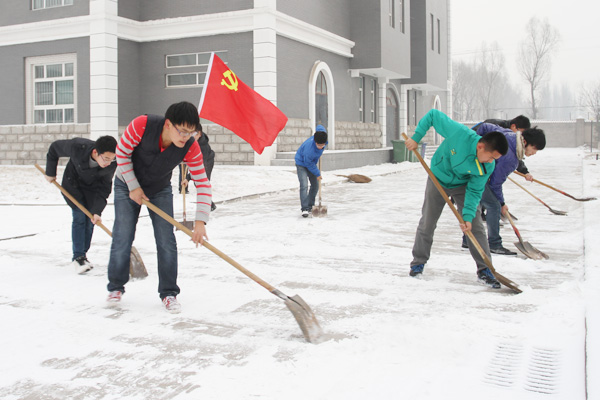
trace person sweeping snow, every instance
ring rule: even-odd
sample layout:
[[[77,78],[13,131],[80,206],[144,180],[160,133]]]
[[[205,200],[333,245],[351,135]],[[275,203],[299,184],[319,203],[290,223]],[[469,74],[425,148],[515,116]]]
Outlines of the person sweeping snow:
[[[322,155],[327,144],[327,133],[325,128],[321,125],[317,125],[315,134],[306,140],[298,149],[295,155],[295,161],[300,187],[300,191],[301,213],[302,217],[307,218],[315,203],[315,199],[319,189],[319,181],[322,179],[321,172],[317,166],[318,161]],[[307,183],[310,182],[310,190]]]

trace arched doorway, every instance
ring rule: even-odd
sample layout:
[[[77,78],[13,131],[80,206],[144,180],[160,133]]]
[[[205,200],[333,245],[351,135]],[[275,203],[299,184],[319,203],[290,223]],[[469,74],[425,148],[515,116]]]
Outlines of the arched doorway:
[[[319,124],[325,127],[329,126],[328,125],[328,103],[327,82],[324,74],[321,70],[318,75],[315,87],[315,126]]]
[[[386,146],[388,147],[392,146],[392,140],[399,140],[399,113],[398,100],[396,95],[392,89],[388,88],[386,92]]]
[[[334,103],[335,95],[335,86],[331,70],[325,62],[320,61],[316,61],[313,66],[310,73],[308,82],[309,104],[309,118],[312,129],[314,130],[317,124],[321,124],[327,129],[328,135],[328,150],[335,150],[335,107]]]

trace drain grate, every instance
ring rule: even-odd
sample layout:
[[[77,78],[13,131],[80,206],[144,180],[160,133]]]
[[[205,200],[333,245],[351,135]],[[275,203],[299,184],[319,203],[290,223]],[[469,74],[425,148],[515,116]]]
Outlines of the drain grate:
[[[530,357],[524,388],[529,391],[545,394],[554,394],[558,392],[558,382],[560,371],[560,362],[561,354],[558,350],[534,348]]]
[[[499,344],[496,348],[487,371],[484,377],[484,382],[493,385],[503,387],[510,387],[514,386],[518,378],[521,362],[523,350],[522,346],[507,344]]]
[[[520,387],[527,391],[539,394],[546,394],[550,395],[558,393],[561,368],[561,352],[555,349],[533,348],[526,348],[520,345],[504,343],[497,345],[483,378],[484,383],[503,388],[516,388]]]

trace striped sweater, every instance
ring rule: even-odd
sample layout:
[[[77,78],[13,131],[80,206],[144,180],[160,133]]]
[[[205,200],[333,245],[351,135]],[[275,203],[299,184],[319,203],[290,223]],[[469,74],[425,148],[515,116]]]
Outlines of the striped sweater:
[[[140,144],[144,135],[148,122],[148,115],[143,115],[136,118],[131,122],[118,142],[116,150],[117,168],[116,177],[127,184],[130,192],[140,187],[145,188],[139,182],[134,169],[134,164],[132,160],[133,154],[136,149]],[[192,180],[195,184],[197,190],[196,203],[196,220],[208,222],[211,206],[212,195],[210,182],[207,177],[203,162],[203,157],[198,144],[193,138],[190,138],[192,143],[182,161],[188,166]],[[139,173],[140,169],[136,167]],[[161,148],[161,152],[165,150]]]

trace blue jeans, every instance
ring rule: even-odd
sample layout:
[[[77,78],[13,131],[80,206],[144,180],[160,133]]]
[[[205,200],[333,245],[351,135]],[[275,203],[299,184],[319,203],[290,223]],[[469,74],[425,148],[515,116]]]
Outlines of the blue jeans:
[[[487,183],[482,196],[481,203],[487,210],[486,216],[486,220],[488,235],[488,241],[490,249],[496,249],[502,247],[502,239],[500,235],[500,225],[501,207],[500,203],[495,195]]]
[[[114,183],[114,194],[115,218],[108,270],[108,276],[109,282],[107,286],[108,291],[120,291],[124,293],[124,285],[129,281],[130,257],[132,244],[134,239],[141,206],[129,198],[129,190],[126,184],[116,177]],[[149,214],[153,225],[155,241],[157,248],[157,263],[159,279],[158,291],[161,299],[167,296],[175,296],[181,292],[177,284],[178,265],[177,248],[173,226],[158,215],[149,210]],[[173,200],[172,189],[169,185],[157,193],[148,197],[151,202],[172,217],[173,213]]]
[[[310,211],[315,203],[315,199],[319,189],[318,180],[316,176],[310,172],[307,168],[302,166],[296,165],[297,169],[297,173],[300,185],[300,193],[301,211]],[[308,182],[310,182],[310,191],[308,188]]]
[[[94,225],[90,219],[82,211],[75,207],[72,211],[73,220],[72,223],[72,242],[73,260],[81,256],[85,256],[90,247]]]

